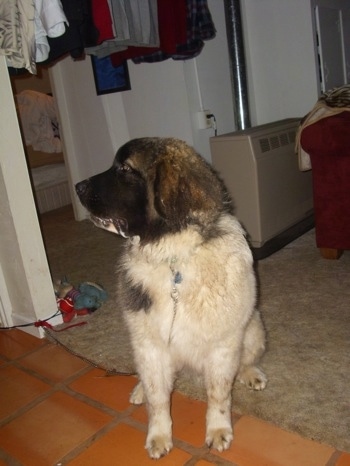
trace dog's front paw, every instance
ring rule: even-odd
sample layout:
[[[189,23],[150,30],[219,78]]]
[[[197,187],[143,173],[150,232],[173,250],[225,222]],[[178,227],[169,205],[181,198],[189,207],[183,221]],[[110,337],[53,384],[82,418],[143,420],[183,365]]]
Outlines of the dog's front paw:
[[[143,386],[141,382],[139,382],[134,388],[131,393],[129,399],[130,403],[137,405],[141,405],[142,404],[146,401],[145,398]]]
[[[172,440],[169,436],[162,435],[152,437],[148,438],[145,447],[148,451],[150,458],[154,459],[158,459],[168,454],[173,446]]]
[[[221,452],[229,448],[233,439],[233,433],[231,428],[217,428],[219,429],[214,429],[207,432],[206,443],[210,449],[211,448],[215,449]]]
[[[249,389],[256,390],[263,390],[266,386],[267,382],[267,378],[264,372],[259,368],[255,366],[251,366],[246,368],[238,374],[238,380],[242,383],[246,385]]]

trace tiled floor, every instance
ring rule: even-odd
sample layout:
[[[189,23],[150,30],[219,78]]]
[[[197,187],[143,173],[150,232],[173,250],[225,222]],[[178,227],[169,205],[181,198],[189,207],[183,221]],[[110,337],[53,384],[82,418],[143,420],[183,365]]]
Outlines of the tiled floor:
[[[142,466],[156,463],[149,459],[144,448],[147,416],[144,407],[136,407],[128,404],[128,395],[135,382],[134,377],[120,376],[106,376],[104,371],[92,367],[59,347],[44,340],[39,340],[19,330],[0,331],[0,465],[48,466],[53,465],[95,466]],[[220,454],[203,446],[205,415],[205,404],[174,393],[172,406],[174,441],[174,448],[170,454],[159,461],[158,465],[193,466],[228,465],[255,466],[350,466],[350,455],[281,430],[272,425],[248,416],[234,416],[234,441],[229,451]]]

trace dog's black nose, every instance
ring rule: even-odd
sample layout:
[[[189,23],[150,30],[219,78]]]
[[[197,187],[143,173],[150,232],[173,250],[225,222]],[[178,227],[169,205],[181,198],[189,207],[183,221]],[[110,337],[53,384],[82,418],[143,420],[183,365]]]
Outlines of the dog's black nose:
[[[80,182],[75,185],[75,189],[78,196],[82,196],[86,192],[88,184],[88,180],[85,180]]]

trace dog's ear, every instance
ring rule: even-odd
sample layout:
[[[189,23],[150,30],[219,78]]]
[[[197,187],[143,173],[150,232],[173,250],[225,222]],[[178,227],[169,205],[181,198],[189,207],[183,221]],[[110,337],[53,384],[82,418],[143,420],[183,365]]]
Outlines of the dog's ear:
[[[154,202],[155,208],[160,216],[166,220],[168,224],[174,227],[182,227],[188,224],[195,223],[205,223],[213,219],[213,215],[217,216],[223,207],[223,196],[222,185],[216,174],[207,163],[188,146],[184,145],[181,152],[177,153],[173,151],[161,158],[156,167],[156,173],[154,185]]]

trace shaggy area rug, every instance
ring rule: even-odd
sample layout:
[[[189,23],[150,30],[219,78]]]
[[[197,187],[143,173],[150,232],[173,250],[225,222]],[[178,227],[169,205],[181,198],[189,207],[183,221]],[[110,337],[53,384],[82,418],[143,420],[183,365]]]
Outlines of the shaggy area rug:
[[[350,451],[350,372],[349,368],[350,338],[350,250],[337,261],[330,261],[321,258],[315,246],[314,229],[256,265],[259,284],[259,305],[268,335],[268,350],[261,364],[270,379],[264,392],[252,392],[236,382],[233,389],[233,411],[242,414],[249,414],[271,422],[280,427],[345,451]],[[94,281],[103,285],[109,293],[109,299],[101,308],[91,315],[78,318],[88,324],[58,333],[50,331],[49,336],[65,347],[69,351],[83,358],[92,364],[112,372],[133,373],[134,369],[128,335],[119,309],[113,306],[114,284],[114,268],[123,239],[94,227],[89,221],[75,222],[70,209],[65,208],[53,213],[45,214],[42,219],[43,234],[53,278],[60,278],[66,275],[71,282],[76,285],[84,281]],[[177,382],[176,389],[193,398],[206,400],[202,384],[183,374]]]

